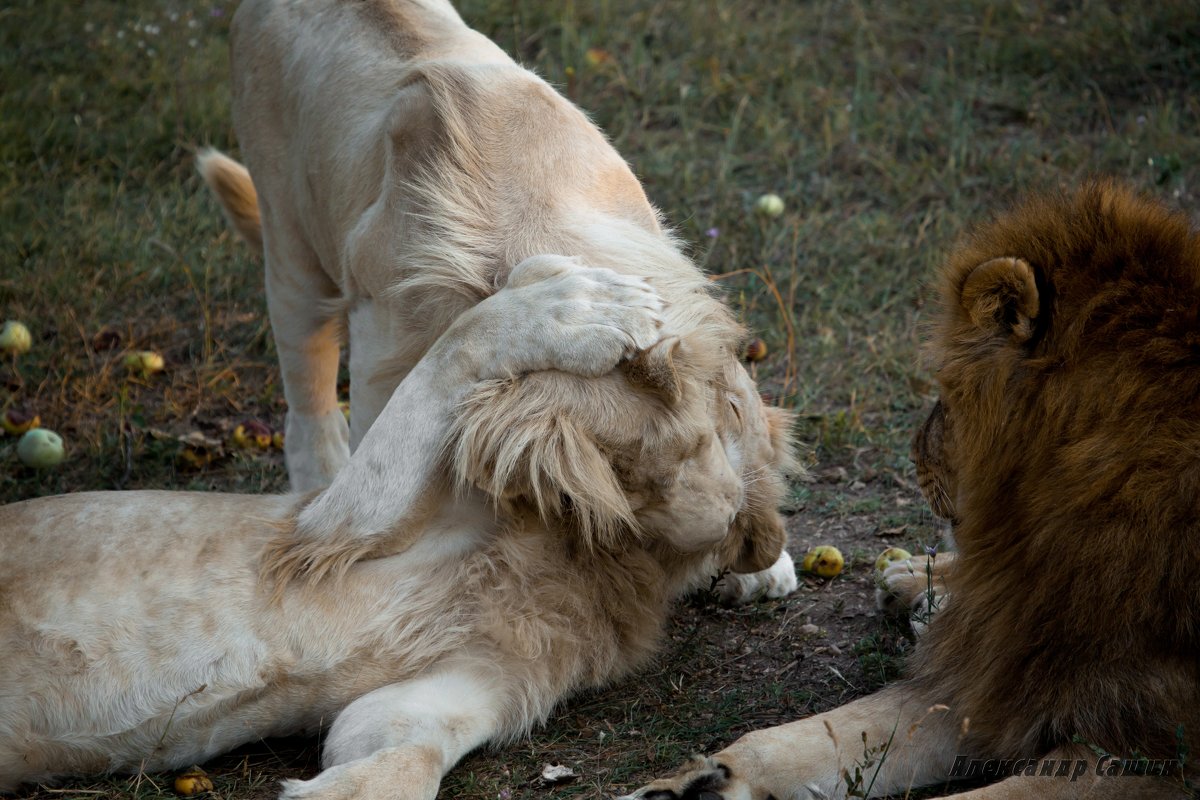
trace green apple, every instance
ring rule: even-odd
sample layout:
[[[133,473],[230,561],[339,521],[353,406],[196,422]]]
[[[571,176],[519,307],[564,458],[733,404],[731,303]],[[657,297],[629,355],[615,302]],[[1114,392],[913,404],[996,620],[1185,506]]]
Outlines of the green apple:
[[[64,459],[65,453],[63,441],[58,434],[43,428],[35,428],[23,434],[17,445],[17,454],[21,461],[28,466],[35,468],[48,468],[56,465]]]

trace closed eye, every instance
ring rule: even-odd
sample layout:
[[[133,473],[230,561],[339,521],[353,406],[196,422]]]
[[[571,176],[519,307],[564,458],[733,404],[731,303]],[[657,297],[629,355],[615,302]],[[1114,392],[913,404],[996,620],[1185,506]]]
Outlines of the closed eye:
[[[741,412],[737,404],[733,399],[729,399],[729,404],[734,414],[738,424],[741,425],[742,421],[742,417]]]

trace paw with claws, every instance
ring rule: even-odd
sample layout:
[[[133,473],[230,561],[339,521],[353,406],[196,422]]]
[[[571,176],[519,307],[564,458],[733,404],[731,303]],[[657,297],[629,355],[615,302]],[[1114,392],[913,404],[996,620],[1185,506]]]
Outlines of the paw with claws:
[[[529,258],[517,265],[511,273],[504,290],[480,304],[479,310],[491,302],[490,316],[501,325],[488,325],[487,358],[481,358],[478,378],[483,379],[553,369],[594,378],[611,370],[618,362],[654,345],[661,337],[663,303],[646,280],[602,268],[587,267],[577,259],[548,255]]]
[[[946,580],[952,569],[955,556],[948,553],[935,556],[917,556],[890,564],[879,577],[879,584],[876,589],[876,605],[884,613],[901,617],[908,615],[914,631],[918,636],[922,634],[934,616],[944,608],[949,599]]]
[[[681,768],[675,776],[658,780],[618,800],[775,800],[770,793],[753,787],[737,777],[732,768],[711,757],[697,756]]]
[[[766,570],[747,574],[730,572],[724,576],[717,588],[721,601],[727,604],[735,605],[747,603],[759,599],[780,599],[792,593],[798,586],[794,562],[789,553],[785,549],[774,564]]]

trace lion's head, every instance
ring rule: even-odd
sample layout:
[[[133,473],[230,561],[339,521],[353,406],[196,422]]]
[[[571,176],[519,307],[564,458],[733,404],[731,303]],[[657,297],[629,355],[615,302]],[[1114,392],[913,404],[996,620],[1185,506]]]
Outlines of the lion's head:
[[[557,372],[534,373],[514,380],[489,382],[476,389],[460,409],[452,439],[454,469],[458,476],[515,509],[526,508],[557,528],[571,531],[584,548],[623,548],[636,542],[686,556],[717,556],[719,565],[749,573],[772,566],[787,540],[778,510],[785,486],[783,474],[793,467],[789,413],[765,405],[736,355],[742,333],[723,304],[703,290],[679,295],[667,310],[667,336],[661,343],[605,376],[588,379]]]
[[[923,483],[938,514],[955,520],[959,557],[950,589],[956,599],[931,627],[917,660],[917,675],[946,694],[946,703],[970,720],[971,738],[992,755],[1037,753],[1077,737],[1115,753],[1172,754],[1177,726],[1200,732],[1200,407],[1200,242],[1183,217],[1109,184],[1096,183],[1071,195],[1035,199],[982,229],[950,257],[940,277],[941,307],[931,346],[942,397],[915,444]]]

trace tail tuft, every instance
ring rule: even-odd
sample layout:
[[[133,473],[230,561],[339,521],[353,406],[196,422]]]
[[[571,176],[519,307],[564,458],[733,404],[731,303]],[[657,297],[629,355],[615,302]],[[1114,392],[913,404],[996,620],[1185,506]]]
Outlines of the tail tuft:
[[[243,165],[210,147],[199,152],[196,158],[197,169],[220,204],[227,220],[237,233],[261,255],[263,249],[261,222],[256,191],[249,172]]]

